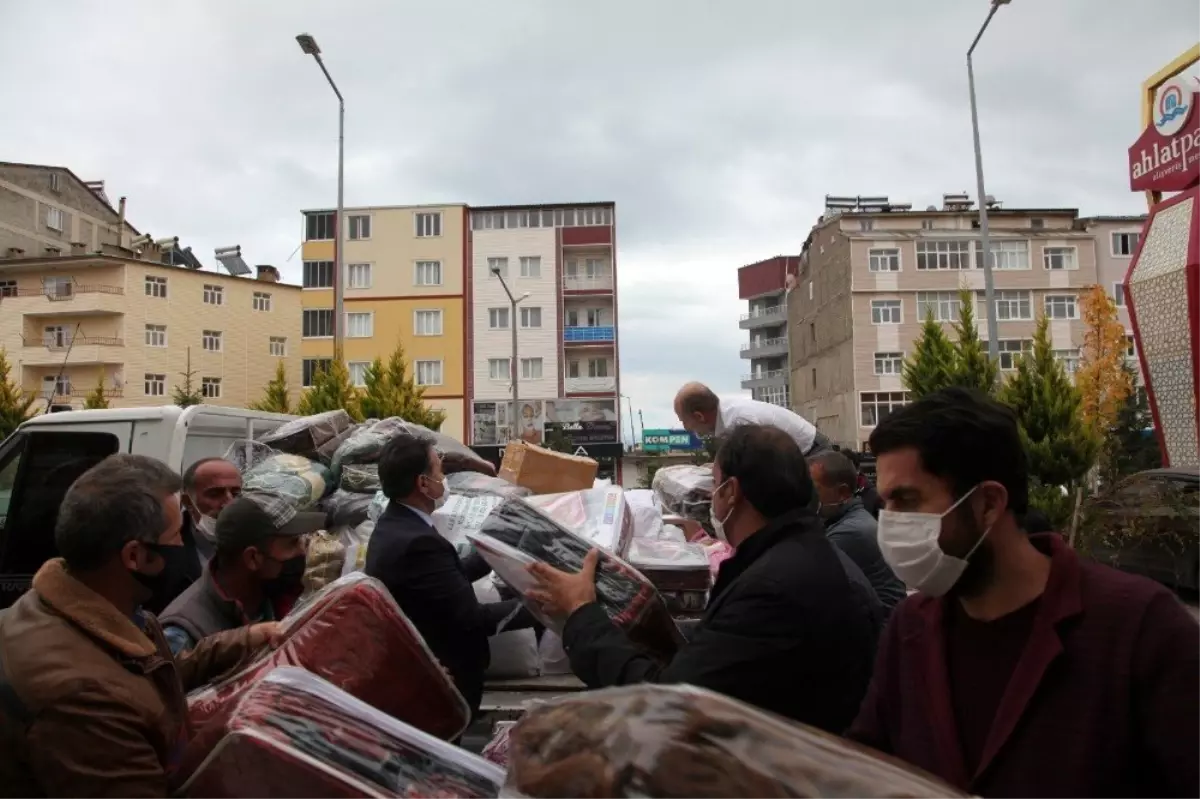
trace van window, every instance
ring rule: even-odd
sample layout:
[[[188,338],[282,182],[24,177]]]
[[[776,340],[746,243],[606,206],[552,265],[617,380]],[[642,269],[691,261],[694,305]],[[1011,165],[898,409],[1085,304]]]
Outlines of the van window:
[[[54,529],[60,504],[68,488],[83,472],[120,449],[118,437],[110,433],[66,431],[62,432],[22,432],[0,458],[0,528],[0,574],[31,577],[45,561],[58,555],[54,540]]]

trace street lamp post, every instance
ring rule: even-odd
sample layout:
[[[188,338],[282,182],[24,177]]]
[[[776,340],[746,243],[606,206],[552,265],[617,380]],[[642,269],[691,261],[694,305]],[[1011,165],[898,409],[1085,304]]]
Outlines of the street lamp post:
[[[992,0],[988,15],[967,52],[967,63],[974,152],[979,209],[980,241],[982,252],[985,286],[985,297],[987,309],[988,349],[990,359],[994,362],[998,361],[999,354],[993,270],[993,256],[990,246],[987,196],[985,190],[972,56],[975,49],[993,17],[1001,5],[1007,4],[1011,0]]]
[[[305,55],[312,55],[320,67],[338,100],[339,106],[338,128],[339,132],[338,155],[337,206],[334,229],[335,240],[334,295],[334,358],[340,361],[343,357],[344,328],[345,324],[344,305],[344,260],[343,243],[345,239],[344,226],[344,99],[323,62],[320,49],[311,34],[302,33],[295,37]]]
[[[520,437],[519,422],[519,377],[517,319],[518,304],[529,296],[528,292],[519,297],[514,297],[506,283],[499,266],[491,266],[491,273],[498,278],[511,304],[510,324],[511,328],[511,365],[512,387],[512,416],[511,423],[512,429],[511,440],[516,442]]]

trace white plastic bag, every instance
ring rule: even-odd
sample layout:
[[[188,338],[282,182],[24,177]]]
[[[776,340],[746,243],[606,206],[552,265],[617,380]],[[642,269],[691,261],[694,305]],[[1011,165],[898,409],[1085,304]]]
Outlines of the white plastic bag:
[[[539,655],[536,635],[533,628],[509,631],[501,631],[489,638],[490,663],[484,677],[494,679],[512,679],[538,676],[539,672]],[[499,602],[500,598],[493,580],[488,576],[474,583],[473,587],[478,601],[484,604]]]
[[[631,512],[633,527],[633,538],[647,538],[652,539],[660,537],[663,527],[662,511],[653,491],[648,489],[635,489],[625,491],[625,500]]]
[[[569,658],[566,653],[560,636],[551,630],[545,630],[538,647],[540,674],[545,675],[563,675],[572,674]]]

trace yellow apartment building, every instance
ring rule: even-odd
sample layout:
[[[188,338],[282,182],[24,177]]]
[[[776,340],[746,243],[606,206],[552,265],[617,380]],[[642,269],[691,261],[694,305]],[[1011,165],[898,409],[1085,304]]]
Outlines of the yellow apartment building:
[[[102,381],[111,408],[168,405],[190,366],[194,388],[211,404],[240,407],[260,399],[281,358],[285,364],[295,400],[300,392],[301,289],[278,282],[278,271],[269,266],[258,267],[258,279],[162,263],[163,254],[151,243],[139,252],[102,243],[98,252],[51,255],[0,257],[0,342],[12,367],[11,379],[49,402],[35,407],[79,408]]]
[[[464,441],[466,353],[464,310],[467,216],[465,205],[368,207],[344,209],[347,228],[344,243],[345,356],[353,382],[362,387],[367,366],[377,357],[386,360],[398,343],[402,345],[412,374],[425,389],[426,404],[446,412],[442,432]],[[310,385],[313,372],[333,358],[334,269],[335,259],[334,210],[303,211],[304,223],[302,294],[301,385]]]

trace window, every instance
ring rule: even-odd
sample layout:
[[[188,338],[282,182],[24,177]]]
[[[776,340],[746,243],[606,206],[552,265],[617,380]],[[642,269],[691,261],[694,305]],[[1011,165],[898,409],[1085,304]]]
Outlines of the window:
[[[18,290],[17,281],[13,280],[4,280],[0,282],[0,298],[5,297],[14,297],[18,296]]]
[[[1030,266],[1028,241],[990,241],[990,247],[993,257],[993,270],[1028,270]],[[981,246],[977,241],[975,248],[977,268],[983,268],[982,250]]]
[[[222,351],[222,331],[204,330],[202,334],[202,346],[204,350],[212,352],[218,352]]]
[[[373,336],[373,312],[346,313],[346,338],[369,338]]]
[[[307,261],[303,263],[302,280],[302,288],[333,288],[334,262],[330,261]]]
[[[371,217],[368,215],[352,215],[347,218],[349,233],[349,239],[354,240],[369,239],[371,235]]]
[[[874,219],[860,219],[859,222],[859,227],[860,231],[867,232],[874,230]]]
[[[414,327],[415,335],[420,336],[440,336],[443,332],[443,326],[442,322],[443,318],[441,310],[416,310],[414,313]]]
[[[57,193],[61,191],[61,184],[60,175],[55,172],[49,173],[49,186],[50,190]]]
[[[52,230],[60,232],[63,230],[64,220],[63,212],[59,209],[48,206],[46,217],[46,227]]]
[[[523,307],[520,309],[521,323],[521,328],[541,328],[542,324],[542,316],[540,307]]]
[[[1118,307],[1125,307],[1126,303],[1125,296],[1125,289],[1123,283],[1113,283],[1113,294],[1114,304]]]
[[[52,349],[64,349],[69,345],[73,336],[69,337],[66,328],[61,325],[44,326],[43,335],[43,346]]]
[[[874,427],[884,420],[893,412],[908,404],[909,397],[907,392],[864,392],[861,396],[860,404],[861,410],[861,427]]]
[[[1017,362],[1021,356],[1032,352],[1032,340],[1002,340],[998,342],[999,358],[1000,370],[1012,370],[1016,368]]]
[[[415,275],[414,284],[420,286],[438,286],[442,285],[442,274],[440,261],[418,261],[415,265]]]
[[[996,307],[996,317],[998,321],[1033,320],[1031,292],[1023,290],[999,290],[994,292]],[[985,297],[983,317],[986,319],[986,297]]]
[[[307,388],[312,386],[317,373],[326,371],[332,366],[332,359],[326,358],[307,358],[302,360],[302,386]]]
[[[506,381],[510,379],[511,375],[510,364],[510,359],[504,358],[493,358],[488,360],[489,374],[489,380],[495,380]]]
[[[604,309],[596,308],[586,309],[586,325],[589,327],[605,326],[605,316]]]
[[[426,386],[435,386],[442,385],[443,380],[442,375],[442,360],[417,360],[415,364],[416,381],[417,385]]]
[[[923,219],[922,222],[922,230],[933,230],[936,222],[932,219]]]
[[[371,366],[370,362],[362,361],[358,362],[347,362],[348,369],[351,385],[361,388],[366,386],[366,377],[367,371]]]
[[[872,323],[876,324],[900,324],[902,312],[901,300],[871,300]]]
[[[43,278],[43,290],[46,296],[50,298],[68,298],[73,295],[74,285],[73,278]]]
[[[1068,349],[1064,350],[1054,350],[1053,353],[1055,359],[1062,363],[1065,371],[1069,375],[1074,375],[1079,366],[1080,358],[1080,353],[1079,349]]]
[[[148,373],[144,375],[144,394],[147,396],[165,396],[166,390],[166,375],[162,374],[152,374]]]
[[[332,337],[334,324],[332,309],[304,309],[302,313],[302,337],[307,338],[323,338]]]
[[[272,308],[272,294],[265,292],[256,292],[253,293],[252,306],[255,311],[269,312]]]
[[[1125,357],[1131,359],[1137,359],[1137,353],[1135,337],[1127,333],[1125,337],[1126,344]]]
[[[416,237],[438,237],[442,235],[442,214],[439,212],[415,213],[415,233]]]
[[[59,397],[70,397],[72,390],[69,378],[65,376],[48,375],[43,378],[43,397],[48,397],[52,398]]]
[[[903,368],[903,360],[904,356],[902,352],[876,352],[874,355],[874,366],[876,375],[901,375]]]
[[[1045,225],[1045,220],[1042,218],[1032,218],[1030,221],[1030,225],[1032,229],[1044,229]]]
[[[347,282],[346,287],[349,289],[367,289],[371,288],[372,282],[372,273],[371,264],[367,263],[359,263],[355,264],[349,264],[347,268]]]
[[[1140,240],[1140,233],[1136,232],[1112,233],[1112,256],[1123,257],[1132,256],[1137,247]]]
[[[205,284],[203,287],[203,303],[218,306],[223,305],[224,294],[223,287],[215,285]]]
[[[158,298],[167,298],[167,278],[148,276],[144,280],[144,287],[146,296]]]
[[[508,329],[509,325],[509,308],[491,308],[489,311],[489,327],[492,329]]]
[[[598,258],[588,258],[585,262],[585,274],[587,278],[592,279],[607,276],[608,272],[606,263]]]
[[[523,278],[540,278],[541,274],[541,259],[537,256],[524,256],[520,258],[520,276]]]
[[[278,357],[285,357],[287,349],[287,341],[286,337],[269,337],[269,349],[270,355]]]
[[[167,325],[145,324],[145,346],[152,347],[163,348],[167,346]]]
[[[1046,295],[1044,299],[1045,305],[1045,313],[1048,318],[1061,320],[1068,319],[1078,319],[1077,299],[1075,295]]]
[[[588,361],[588,376],[592,378],[599,378],[608,377],[608,360],[603,358],[590,358]]]
[[[869,272],[896,272],[900,271],[900,253],[899,249],[891,248],[886,249],[871,249],[869,252]]]
[[[331,211],[313,212],[305,214],[306,220],[306,241],[321,240],[330,240],[334,239],[335,213]]]
[[[206,399],[219,399],[221,396],[221,384],[222,382],[220,378],[206,377],[202,377],[201,382],[201,396]]]
[[[543,375],[543,358],[521,358],[521,367],[522,379],[528,380],[537,379],[541,379]]]
[[[1077,268],[1076,257],[1076,251],[1074,247],[1043,247],[1043,254],[1044,267],[1049,270],[1073,270]]]
[[[508,257],[488,257],[487,262],[489,276],[494,277],[498,276],[508,278]]]
[[[961,270],[969,268],[971,247],[970,242],[963,240],[923,240],[916,243],[917,270]]]
[[[918,320],[923,322],[931,316],[935,322],[953,322],[958,320],[961,302],[957,292],[946,291],[944,292],[918,292],[916,296]]]

